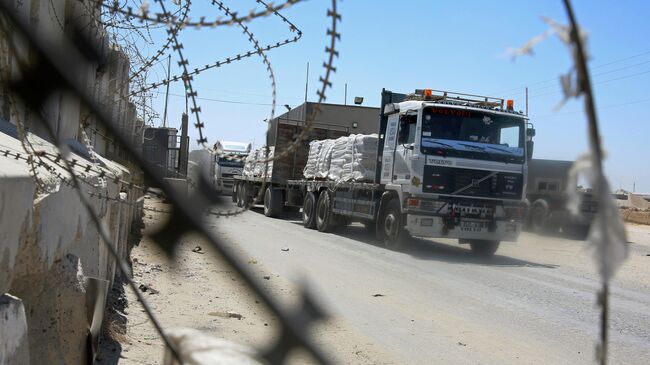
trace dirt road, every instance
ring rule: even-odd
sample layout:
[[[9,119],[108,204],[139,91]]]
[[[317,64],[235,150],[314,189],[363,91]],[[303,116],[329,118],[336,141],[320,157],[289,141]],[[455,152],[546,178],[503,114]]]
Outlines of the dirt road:
[[[416,240],[405,252],[393,252],[380,247],[367,235],[361,225],[353,225],[331,235],[302,228],[296,214],[280,219],[265,218],[259,211],[251,211],[235,218],[210,220],[213,226],[244,259],[268,289],[289,304],[295,299],[295,282],[308,282],[332,317],[331,321],[315,329],[314,338],[340,363],[363,364],[429,364],[436,363],[469,364],[562,364],[593,363],[598,327],[598,313],[595,304],[598,282],[589,252],[584,242],[523,233],[518,243],[503,243],[495,258],[488,261],[475,259],[468,249],[449,240]],[[214,259],[205,245],[188,236],[180,248],[177,266],[172,265],[146,240],[133,251],[135,279],[159,292],[147,295],[164,325],[198,328],[218,336],[256,346],[264,345],[275,336],[276,323],[241,285],[239,279],[226,267]],[[612,364],[648,364],[650,356],[650,227],[629,225],[630,256],[612,283],[610,360]],[[159,364],[163,346],[132,295],[128,294],[128,331],[122,347],[120,364]],[[229,311],[242,315],[243,319],[229,318]],[[149,224],[159,218],[147,212]]]

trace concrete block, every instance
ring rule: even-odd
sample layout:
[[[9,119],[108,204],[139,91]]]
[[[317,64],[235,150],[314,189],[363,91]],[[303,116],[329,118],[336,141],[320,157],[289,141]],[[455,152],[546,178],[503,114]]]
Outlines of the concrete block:
[[[28,175],[25,169],[25,175],[21,175],[19,166],[10,166],[12,161],[5,159],[0,159],[0,278],[0,293],[7,292],[11,284],[21,241],[25,239],[32,225],[31,219],[32,215],[32,206],[35,190],[34,180]],[[8,172],[14,172],[9,176]]]
[[[57,260],[47,272],[33,275],[18,277],[14,279],[11,292],[23,300],[28,328],[29,351],[31,364],[80,364],[85,363],[87,354],[88,324],[86,291],[84,285],[85,279],[79,259],[72,255],[66,255],[63,259]]]
[[[21,365],[29,363],[29,351],[27,331],[27,324],[23,304],[21,300],[8,294],[0,295],[0,364],[5,365]]]

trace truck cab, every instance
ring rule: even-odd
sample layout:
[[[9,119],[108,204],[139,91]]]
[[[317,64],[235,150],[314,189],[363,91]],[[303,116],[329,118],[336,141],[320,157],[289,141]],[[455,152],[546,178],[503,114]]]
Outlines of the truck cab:
[[[511,100],[505,108],[503,99],[426,89],[407,95],[383,91],[380,113],[380,131],[376,181],[383,185],[388,198],[382,197],[377,225],[378,233],[388,239],[400,239],[396,235],[400,227],[415,236],[457,238],[462,243],[469,243],[473,250],[488,254],[495,253],[500,241],[516,241],[521,230],[526,211],[525,191],[528,160],[532,153],[534,129],[528,129],[528,117],[514,110]],[[387,199],[398,200],[400,212],[391,217],[387,209]]]
[[[228,141],[218,141],[214,144],[215,160],[215,189],[220,193],[232,193],[233,188],[234,176],[241,175],[244,165],[245,158],[250,154],[252,147],[251,143]]]

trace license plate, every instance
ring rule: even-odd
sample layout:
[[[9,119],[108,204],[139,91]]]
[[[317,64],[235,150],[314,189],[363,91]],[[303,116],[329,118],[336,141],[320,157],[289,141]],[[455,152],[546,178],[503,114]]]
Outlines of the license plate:
[[[472,221],[461,221],[459,227],[460,231],[465,232],[482,232],[485,228],[486,230],[487,226],[486,222]]]

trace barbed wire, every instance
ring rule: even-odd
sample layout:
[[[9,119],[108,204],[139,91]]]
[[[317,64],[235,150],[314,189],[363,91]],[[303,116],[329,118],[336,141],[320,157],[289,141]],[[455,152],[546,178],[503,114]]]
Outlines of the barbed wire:
[[[129,81],[133,80],[150,67],[155,63],[159,61],[161,56],[166,52],[173,41],[173,37],[168,36],[163,44],[154,55],[147,60],[135,71],[129,76]],[[182,6],[180,18],[180,22],[172,27],[172,33],[175,37],[181,29],[183,23],[189,14],[191,2],[190,0],[186,0]]]
[[[153,13],[153,18],[147,8],[140,8],[136,13],[131,6],[120,7],[118,1],[113,1],[111,5],[107,5],[102,0],[101,6],[112,13],[120,13],[128,19],[134,19],[140,22],[150,22],[156,24],[180,24],[182,28],[188,27],[199,28],[205,28],[203,27],[213,28],[221,26],[230,26],[234,25],[238,22],[249,22],[257,18],[269,16],[274,13],[285,9],[304,0],[289,0],[276,6],[270,4],[266,6],[266,10],[259,11],[252,9],[249,11],[247,16],[237,17],[235,12],[235,18],[225,21],[218,18],[212,21],[206,21],[204,16],[197,21],[193,21],[188,18],[181,22],[174,16],[164,11],[161,13]]]
[[[24,36],[28,46],[33,50],[29,65],[23,60],[16,65],[21,69],[20,77],[11,84],[11,90],[23,100],[29,101],[28,106],[33,111],[40,111],[47,95],[63,86],[75,94],[91,111],[100,125],[124,147],[125,151],[153,182],[160,187],[172,205],[171,217],[160,230],[152,235],[153,241],[170,254],[181,236],[190,231],[195,231],[204,237],[241,276],[245,283],[252,288],[279,320],[281,327],[281,336],[273,346],[260,354],[261,358],[273,363],[282,363],[290,351],[298,347],[305,348],[319,363],[328,363],[327,359],[306,333],[311,322],[323,316],[308,291],[301,294],[304,307],[291,311],[284,309],[275,298],[263,290],[247,267],[239,259],[202,221],[199,214],[205,212],[208,205],[213,199],[211,192],[199,189],[190,197],[180,196],[147,164],[128,141],[128,135],[118,128],[95,100],[84,93],[85,89],[73,75],[76,69],[84,66],[87,61],[79,58],[79,54],[73,51],[73,46],[64,39],[55,49],[44,40],[40,34],[32,33],[22,18],[16,16],[4,0],[0,7],[14,25],[16,30]],[[82,191],[80,180],[74,170],[82,165],[73,159],[60,158],[75,189],[99,231],[103,242],[108,245],[112,256],[117,260],[119,269],[126,274],[130,271],[124,261],[114,250],[112,242]],[[332,6],[328,13],[332,18],[333,25],[327,32],[332,38],[332,45],[325,50],[330,53],[329,61],[325,63],[325,75],[320,78],[324,88],[319,93],[319,102],[325,101],[325,90],[330,86],[329,77],[333,71],[334,45],[339,36],[336,32],[336,22],[341,18],[336,11],[337,0],[332,0]],[[138,293],[132,280],[129,285],[141,301],[146,313],[167,346],[178,359],[182,361],[174,347],[166,337],[162,328],[144,298]],[[187,75],[187,61],[180,51],[182,45],[174,35],[173,46],[179,55],[179,64]],[[37,96],[31,95],[36,76],[45,72],[52,76],[39,84],[41,92]],[[58,138],[44,119],[38,119],[45,127],[54,141]],[[182,80],[194,95],[190,75]],[[197,105],[193,104],[193,111],[197,116],[197,125],[201,127]],[[93,170],[92,164],[86,164],[83,169]],[[164,13],[164,4],[160,3]],[[80,67],[69,67],[76,64]]]
[[[284,22],[288,24],[291,32],[297,32],[296,36],[284,39],[280,41],[263,46],[259,46],[259,43],[255,42],[255,51],[249,51],[237,54],[215,62],[211,64],[207,64],[200,68],[196,68],[187,74],[187,76],[194,76],[211,69],[215,69],[252,56],[264,52],[292,43],[299,41],[302,36],[302,31],[297,28],[293,23],[276,11],[272,13],[281,18]],[[164,86],[171,82],[181,81],[185,75],[175,75],[167,79],[162,80],[140,88],[131,92],[131,96]],[[234,22],[241,27],[245,27],[245,23],[237,21],[236,13],[229,14]],[[255,0],[259,3],[268,6],[261,0]],[[219,3],[223,8],[223,3],[212,1],[213,4]]]

